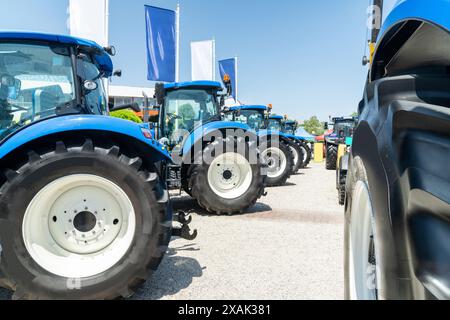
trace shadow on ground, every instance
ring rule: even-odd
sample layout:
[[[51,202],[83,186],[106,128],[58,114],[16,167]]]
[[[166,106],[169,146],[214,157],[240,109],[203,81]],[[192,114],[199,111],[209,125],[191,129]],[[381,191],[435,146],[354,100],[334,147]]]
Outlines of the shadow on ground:
[[[174,210],[180,210],[189,211],[190,213],[194,213],[203,216],[217,216],[217,214],[213,214],[202,208],[198,204],[196,200],[187,195],[183,195],[179,196],[173,196],[171,197]],[[270,211],[273,209],[271,207],[258,201],[255,205],[250,208],[245,212],[241,214],[236,214],[233,216],[246,215]],[[291,184],[294,185],[296,184]]]
[[[186,288],[192,283],[193,278],[197,277],[201,277],[203,273],[203,269],[198,262],[194,259],[177,255],[184,251],[198,251],[199,249],[192,244],[174,248],[169,248],[161,264],[158,269],[154,274],[136,293],[131,299],[144,300],[153,300],[160,299],[168,295],[173,295]],[[8,290],[0,288],[0,300],[10,300],[12,296],[12,292]]]
[[[284,183],[286,184],[276,186],[268,187],[266,187],[266,190],[270,190],[272,188],[280,188],[292,186],[296,186],[298,184],[293,183],[288,181],[289,182]],[[298,175],[303,175],[301,174],[295,174]]]
[[[178,255],[184,251],[199,251],[200,249],[196,248],[194,243],[179,247],[169,248],[160,266],[151,279],[146,282],[136,293],[132,298],[136,300],[154,300],[164,298],[162,297],[173,295],[184,289],[188,288],[191,284],[194,278],[202,276],[205,267],[201,267],[197,260],[187,257]]]

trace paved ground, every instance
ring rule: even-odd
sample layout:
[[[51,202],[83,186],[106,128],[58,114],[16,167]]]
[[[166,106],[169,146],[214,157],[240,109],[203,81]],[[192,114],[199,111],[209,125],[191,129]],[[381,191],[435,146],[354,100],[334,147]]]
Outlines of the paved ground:
[[[326,171],[323,164],[311,164],[309,168],[303,170],[291,178],[286,186],[267,189],[268,193],[248,214],[233,216],[210,216],[196,206],[195,202],[184,196],[175,199],[175,207],[195,208],[193,225],[199,232],[197,239],[192,242],[179,239],[172,242],[168,253],[153,278],[144,285],[134,297],[136,299],[343,299],[343,209],[337,205],[337,193],[334,186],[334,171]],[[10,296],[8,292],[0,290],[0,299]]]

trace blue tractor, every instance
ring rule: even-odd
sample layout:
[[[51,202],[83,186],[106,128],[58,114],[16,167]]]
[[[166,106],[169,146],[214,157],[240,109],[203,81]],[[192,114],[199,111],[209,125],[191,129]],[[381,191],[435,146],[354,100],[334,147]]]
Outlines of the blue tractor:
[[[228,120],[248,125],[258,135],[258,145],[262,158],[268,167],[267,171],[266,186],[277,186],[284,185],[295,169],[294,162],[295,154],[291,151],[295,146],[280,130],[268,128],[270,108],[262,105],[249,105],[247,106],[238,106],[232,107],[226,110],[225,116]]]
[[[312,153],[314,142],[314,137],[306,132],[303,134],[298,132],[299,126],[298,121],[292,120],[287,119],[282,122],[282,131],[299,145],[302,151],[303,158],[300,164],[300,168],[304,168],[308,166],[312,158]]]
[[[325,122],[325,129],[328,130],[329,126],[332,126],[333,132],[328,135],[326,135],[324,140],[325,144],[326,156],[326,170],[336,170],[338,162],[338,153],[339,145],[343,144],[349,147],[351,146],[352,139],[355,126],[357,125],[358,119],[357,117],[334,117],[332,123]]]
[[[350,299],[450,299],[450,51],[450,0],[403,0],[397,2],[380,29],[374,28],[371,39],[371,56],[363,60],[370,65],[363,98],[358,108],[359,121],[354,133],[351,152],[341,159],[347,169],[345,204],[345,264],[345,296]],[[376,0],[373,5],[380,7],[375,11],[382,12],[382,1]]]
[[[211,81],[194,81],[177,83],[157,84],[155,88],[156,107],[159,111],[159,121],[154,129],[159,140],[169,151],[175,163],[168,165],[167,180],[170,188],[180,188],[197,200],[198,204],[209,212],[217,214],[229,214],[242,213],[255,204],[264,192],[264,167],[261,163],[256,143],[256,136],[247,125],[241,123],[222,121],[222,113],[225,99],[231,92],[231,86],[228,81],[225,93],[220,83]]]
[[[13,290],[15,299],[100,299],[130,296],[139,284],[146,280],[160,263],[172,234],[172,214],[161,165],[172,161],[164,147],[152,138],[148,130],[134,123],[107,117],[109,107],[102,82],[114,73],[110,56],[114,53],[113,47],[104,48],[91,41],[66,36],[32,33],[0,32],[0,286]],[[137,106],[125,105],[110,108],[116,110]]]

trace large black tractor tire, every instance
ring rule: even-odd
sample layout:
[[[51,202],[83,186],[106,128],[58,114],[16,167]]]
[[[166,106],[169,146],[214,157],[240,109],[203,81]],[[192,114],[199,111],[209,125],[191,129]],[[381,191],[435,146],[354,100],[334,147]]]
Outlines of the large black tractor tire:
[[[192,166],[187,167],[189,168],[183,169],[185,168],[182,169],[181,180],[181,184],[183,191],[185,191],[188,195],[192,197],[192,193],[191,176],[191,171]]]
[[[268,159],[262,159],[268,167],[268,173],[265,182],[266,186],[270,187],[281,186],[285,184],[290,177],[292,172],[293,157],[291,152],[287,143],[282,140],[279,140],[279,143],[275,144],[269,140],[261,143],[260,147],[261,154],[264,154],[266,149],[274,147],[278,149],[285,156],[286,160],[286,165],[283,171],[275,176],[271,176],[270,172],[271,168],[271,164],[269,163]],[[271,158],[271,153],[267,155]]]
[[[264,176],[262,170],[262,165],[258,156],[253,164],[249,162],[250,170],[249,177],[251,177],[251,181],[246,191],[236,197],[230,198],[219,195],[213,188],[211,183],[208,178],[209,169],[214,170],[213,163],[206,161],[202,159],[194,161],[190,173],[189,184],[192,195],[201,207],[211,213],[219,215],[225,214],[228,215],[243,213],[255,204],[258,199],[264,194]],[[248,143],[238,140],[234,137],[229,137],[225,139],[218,139],[205,146],[201,155],[196,156],[211,155],[213,159],[225,154],[224,150],[234,150],[234,154],[238,152],[238,144],[244,145],[245,150],[243,155],[248,162],[250,155],[250,148]],[[216,165],[218,170],[222,168]],[[223,151],[216,152],[218,149]]]
[[[301,149],[302,149],[304,156],[301,168],[306,168],[309,164],[312,158],[312,152],[311,148],[305,143],[303,142],[299,144]]]
[[[347,172],[344,170],[342,170],[342,158],[341,156],[340,165],[336,170],[336,188],[338,191],[338,201],[340,205],[344,205],[345,203],[346,189],[346,180]]]
[[[139,285],[145,281],[159,265],[167,248],[171,235],[171,212],[168,193],[164,184],[159,178],[153,165],[145,164],[136,154],[130,155],[122,151],[117,144],[102,142],[101,146],[88,137],[76,143],[62,140],[44,142],[15,155],[18,160],[24,154],[23,163],[2,168],[4,182],[0,189],[0,286],[14,291],[13,299],[109,299],[131,296]],[[70,256],[76,255],[78,263],[72,264],[69,260],[63,264],[68,270],[76,264],[78,270],[92,269],[94,273],[87,276],[79,276],[66,275],[63,269],[60,274],[48,271],[53,267],[45,266],[42,258],[35,259],[36,251],[30,250],[30,242],[25,240],[32,236],[26,230],[27,217],[33,215],[31,203],[45,203],[36,200],[47,188],[62,179],[75,179],[86,194],[82,196],[83,192],[77,193],[77,197],[67,196],[73,207],[67,206],[67,212],[55,209],[47,210],[51,219],[30,229],[42,230],[53,236],[50,224],[60,222],[62,226],[69,221],[68,228],[74,227],[73,234],[89,233],[100,224],[103,237],[107,237],[115,225],[125,229],[129,237],[119,255],[111,260],[111,265],[95,274],[98,265],[93,262],[80,262],[85,258],[85,254],[72,251],[55,243],[60,251],[67,254],[60,257],[63,261]],[[121,215],[127,219],[107,224],[108,213],[114,216],[123,210],[104,209],[113,207],[95,197],[99,193],[89,193],[85,187],[90,185],[79,178],[87,175],[123,191],[122,196],[128,199],[129,215]],[[80,205],[85,205],[83,213],[72,209]],[[119,240],[117,236],[106,248],[115,248],[112,244]],[[94,223],[88,226],[88,213]],[[111,229],[103,229],[103,220],[105,227],[110,225]],[[58,232],[62,235],[65,229],[61,228]],[[66,220],[72,215],[73,220]],[[106,211],[103,216],[101,211]]]
[[[305,152],[298,143],[293,142],[289,144],[289,146],[292,156],[292,167],[291,174],[296,174],[300,168],[303,168],[303,162],[304,152]]]
[[[336,170],[337,161],[338,147],[339,146],[331,144],[327,146],[326,153],[326,169],[329,170]]]

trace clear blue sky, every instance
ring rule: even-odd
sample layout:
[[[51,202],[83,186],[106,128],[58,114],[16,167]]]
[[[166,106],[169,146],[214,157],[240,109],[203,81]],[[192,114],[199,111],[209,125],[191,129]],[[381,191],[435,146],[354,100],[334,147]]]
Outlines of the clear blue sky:
[[[347,115],[355,111],[362,94],[367,69],[361,66],[361,60],[365,48],[367,0],[181,0],[181,42],[180,80],[190,80],[190,41],[216,38],[217,59],[239,56],[239,97],[242,102],[254,104],[273,104],[275,112],[302,120],[316,114],[324,121],[329,116]],[[174,9],[178,0],[110,0],[110,43],[116,46],[118,53],[114,59],[115,67],[123,70],[123,77],[113,79],[113,85],[154,86],[146,78],[144,3]],[[0,0],[0,29],[15,29],[67,34],[67,14],[68,0]],[[389,4],[395,0],[386,0]]]

